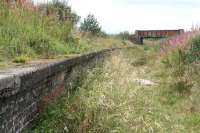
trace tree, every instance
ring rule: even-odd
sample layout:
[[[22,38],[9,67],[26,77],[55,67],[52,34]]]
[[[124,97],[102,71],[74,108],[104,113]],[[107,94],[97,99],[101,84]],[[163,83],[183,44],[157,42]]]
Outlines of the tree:
[[[99,22],[97,20],[94,16],[95,15],[90,14],[85,18],[83,23],[81,23],[80,30],[84,32],[88,32],[92,33],[96,35],[101,32],[101,27],[99,26]]]

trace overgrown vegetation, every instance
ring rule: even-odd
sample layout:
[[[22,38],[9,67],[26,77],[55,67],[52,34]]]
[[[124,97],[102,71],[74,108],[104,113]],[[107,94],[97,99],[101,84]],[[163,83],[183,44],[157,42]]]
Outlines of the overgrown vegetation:
[[[51,3],[34,6],[29,9],[30,6],[26,7],[20,5],[10,6],[1,1],[0,4],[0,62],[8,62],[15,60],[14,58],[24,56],[30,59],[47,58],[55,58],[58,56],[63,55],[80,54],[91,51],[105,48],[109,48],[111,45],[114,46],[110,40],[112,40],[117,43],[115,43],[115,47],[119,46],[123,46],[125,44],[119,39],[115,39],[115,37],[110,37],[102,32],[101,31],[101,36],[93,37],[93,34],[87,36],[83,35],[86,33],[80,33],[76,30],[77,28],[77,24],[80,18],[75,12],[71,11],[71,7],[65,3],[57,1],[54,1]],[[99,32],[98,28],[91,31]],[[97,42],[102,40],[102,42]]]
[[[200,36],[199,35],[196,37],[191,41],[191,45],[188,52],[187,53],[187,61],[190,63],[196,62],[200,61]]]
[[[33,132],[116,132],[123,133],[142,132],[196,132],[200,130],[199,121],[200,123],[200,106],[199,102],[200,94],[199,86],[200,70],[199,66],[200,54],[200,43],[199,28],[197,27],[190,31],[175,37],[169,39],[161,44],[157,41],[145,42],[146,46],[138,46],[134,48],[115,53],[105,61],[104,65],[86,73],[76,85],[73,92],[66,92],[57,100],[49,105],[41,115],[31,130]],[[0,67],[4,62],[11,61],[18,63],[26,63],[32,58],[54,58],[59,55],[79,54],[90,51],[119,46],[129,45],[128,37],[130,36],[128,32],[123,32],[116,36],[111,36],[101,31],[98,21],[93,15],[89,15],[81,25],[80,29],[81,33],[75,30],[76,24],[80,18],[76,13],[72,12],[70,7],[64,3],[56,1],[47,5],[41,5],[37,9],[31,10],[16,6],[12,8],[0,1]]]
[[[114,53],[111,57],[107,59],[102,67],[98,67],[92,71],[90,70],[77,87],[75,92],[69,95],[65,94],[56,101],[46,108],[45,112],[41,114],[32,131],[37,132],[49,131],[54,132],[107,132],[123,133],[142,132],[195,132],[200,130],[199,122],[200,112],[199,96],[200,92],[198,88],[199,82],[199,68],[193,65],[182,64],[182,59],[180,51],[177,51],[171,55],[168,55],[171,62],[162,62],[164,56],[160,57],[158,54],[160,45],[150,45],[148,46],[140,46]]]
[[[118,38],[119,37],[124,40],[130,40],[131,34],[127,31],[123,31],[125,32],[121,32],[118,34]]]
[[[26,63],[30,60],[29,59],[28,57],[24,55],[19,55],[21,56],[16,56],[13,61],[13,62],[18,63]]]
[[[90,14],[85,18],[83,23],[81,23],[80,30],[84,32],[88,32],[92,34],[97,35],[101,32],[101,27],[99,26],[99,22],[97,20],[94,15]]]

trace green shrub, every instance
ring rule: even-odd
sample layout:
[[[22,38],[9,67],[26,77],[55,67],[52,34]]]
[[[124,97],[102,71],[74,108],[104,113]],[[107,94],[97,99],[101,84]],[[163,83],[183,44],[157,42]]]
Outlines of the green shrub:
[[[75,39],[74,37],[74,43],[78,45],[80,44],[80,37],[76,37]]]
[[[190,48],[187,54],[187,62],[192,63],[196,61],[199,61],[200,59],[200,36],[198,36],[194,38],[191,42],[192,43]]]
[[[177,103],[177,102],[185,97],[189,96],[191,93],[192,88],[193,86],[189,81],[184,79],[185,78],[173,78],[170,82],[166,83],[162,83],[162,86],[159,86],[162,88],[161,99],[160,99],[164,104],[173,105]]]
[[[97,20],[94,15],[90,14],[85,18],[83,23],[81,23],[80,30],[84,32],[89,32],[95,35],[99,34],[101,31],[101,27],[99,26],[99,22]]]
[[[185,53],[183,50],[179,49],[171,53],[171,55],[170,59],[172,64],[179,65],[184,65],[185,63],[186,58]]]
[[[48,56],[53,55],[55,54],[55,50],[54,48],[55,44],[54,43],[50,38],[49,36],[43,35],[39,35],[31,37],[28,43],[29,44],[31,48],[33,48],[35,52],[39,55],[41,55],[45,57],[50,57]]]
[[[187,128],[191,128],[190,127],[198,125],[200,122],[200,114],[198,113],[195,113],[187,115],[186,120],[185,118],[184,123],[187,127]]]
[[[26,63],[31,59],[25,55],[20,55],[16,57],[15,58],[13,61],[15,63]]]
[[[144,50],[147,51],[150,49],[150,46],[146,45],[144,45]]]
[[[162,57],[161,61],[162,65],[163,63],[165,67],[171,69],[172,72],[175,77],[184,75],[185,71],[185,65],[187,64],[186,60],[186,56],[185,51],[181,50],[182,49],[178,49],[174,51],[173,51]]]
[[[187,82],[187,81],[182,80],[178,80],[176,81],[172,84],[171,85],[170,87],[175,90],[180,94],[185,94],[186,92],[186,94],[190,92],[192,85]]]

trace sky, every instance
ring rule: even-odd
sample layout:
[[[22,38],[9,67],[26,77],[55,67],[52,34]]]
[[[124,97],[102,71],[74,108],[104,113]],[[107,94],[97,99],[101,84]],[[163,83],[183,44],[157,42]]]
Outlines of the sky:
[[[118,33],[124,31],[128,31],[132,33],[136,30],[146,30],[179,29],[183,29],[188,30],[194,25],[200,25],[200,0],[66,0],[71,7],[73,11],[75,11],[81,18],[81,22],[89,14],[93,14],[98,20],[103,31],[110,33]],[[48,1],[46,0],[34,0],[37,1]],[[52,0],[47,0],[50,1]]]

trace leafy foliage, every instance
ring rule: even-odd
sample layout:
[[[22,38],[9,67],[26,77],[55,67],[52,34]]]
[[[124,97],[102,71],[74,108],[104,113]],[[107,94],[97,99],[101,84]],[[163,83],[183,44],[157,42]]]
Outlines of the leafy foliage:
[[[13,62],[18,63],[26,63],[30,60],[29,59],[26,55],[21,55],[16,57],[15,57],[13,61]]]
[[[101,27],[99,26],[99,22],[97,20],[94,15],[90,14],[85,18],[83,23],[81,23],[80,30],[84,32],[91,32],[91,33],[96,35],[101,32]]]
[[[191,46],[187,54],[187,60],[189,63],[196,62],[200,60],[200,36],[198,36],[194,38],[191,42]]]

